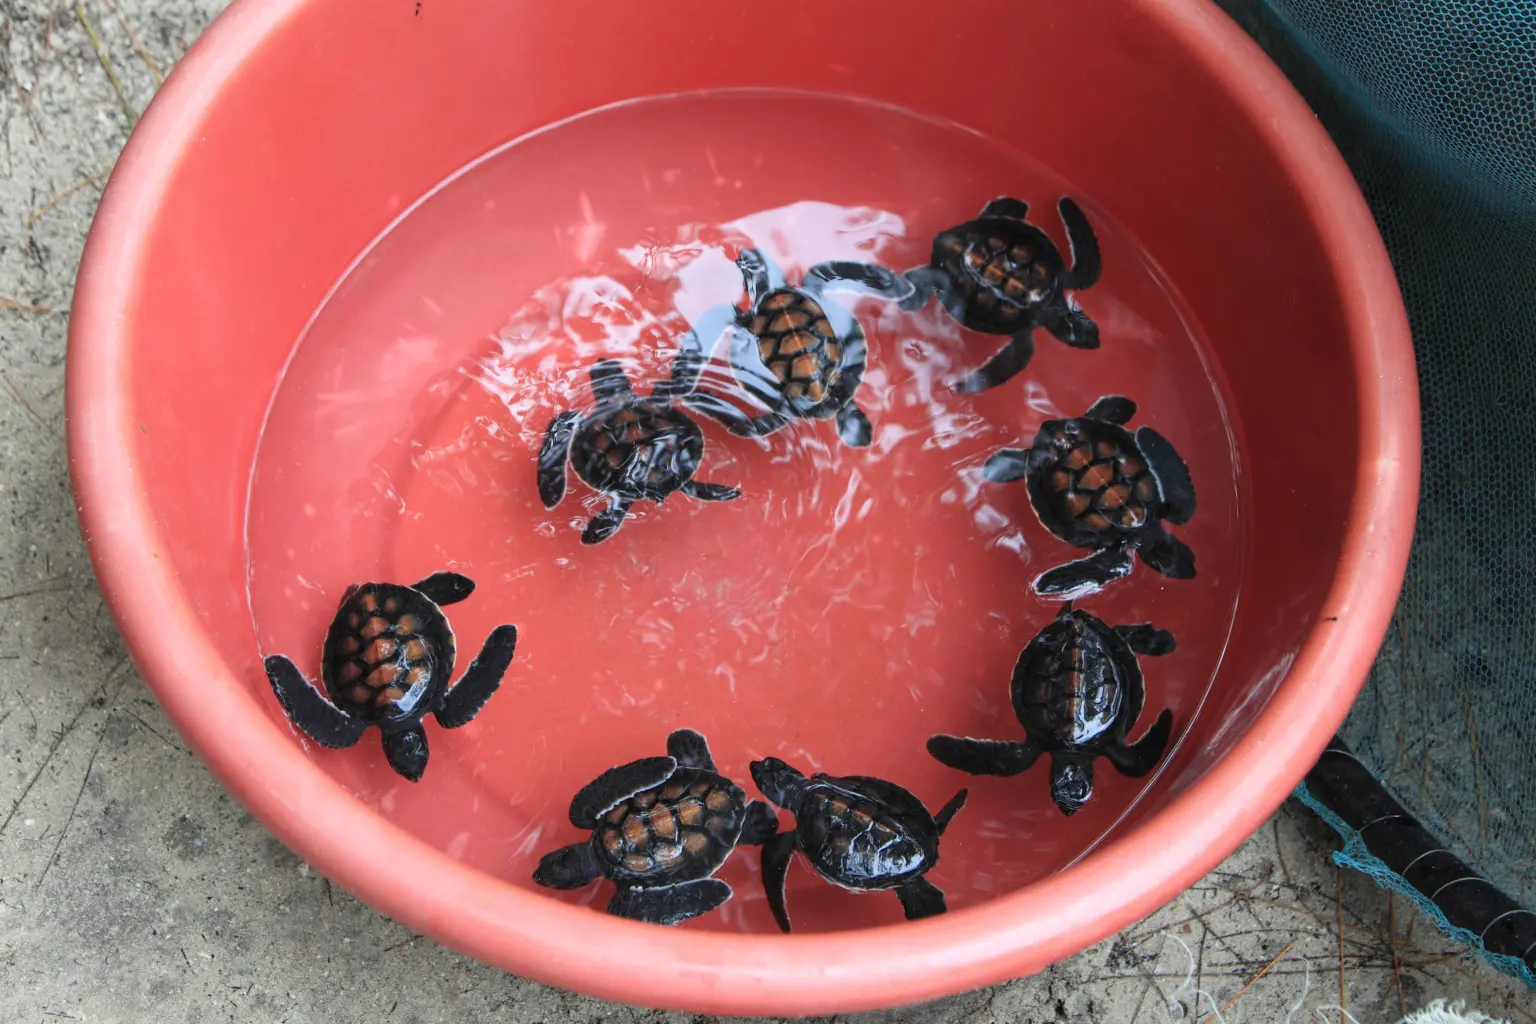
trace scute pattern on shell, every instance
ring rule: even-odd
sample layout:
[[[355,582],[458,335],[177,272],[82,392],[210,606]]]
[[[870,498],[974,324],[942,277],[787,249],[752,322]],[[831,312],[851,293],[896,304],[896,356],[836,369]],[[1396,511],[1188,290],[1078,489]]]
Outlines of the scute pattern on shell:
[[[1021,661],[1015,697],[1029,732],[1048,748],[1085,745],[1110,732],[1125,704],[1125,689],[1117,668],[1115,657],[1099,628],[1086,615],[1073,612],[1050,623],[1031,644]]]
[[[1137,530],[1157,515],[1159,504],[1158,484],[1136,448],[1130,434],[1116,427],[1076,421],[1077,427],[1065,423],[1049,436],[1057,459],[1042,470],[1042,492],[1048,497],[1053,513],[1092,532],[1107,535],[1126,535]]]
[[[935,244],[944,268],[950,274],[955,291],[966,301],[970,315],[997,327],[1022,326],[1028,322],[1030,313],[1054,298],[1058,290],[1061,270],[1059,255],[1025,232],[1008,230],[1001,224],[996,231],[978,223],[942,234]]]
[[[843,347],[820,304],[808,294],[792,289],[780,287],[761,297],[747,328],[758,340],[759,352],[763,362],[775,375],[785,398],[812,403],[821,402],[839,378]]]
[[[801,847],[813,864],[833,874],[840,883],[856,887],[884,888],[926,867],[926,854],[921,844],[903,828],[889,819],[879,806],[867,799],[830,787],[818,786],[808,791],[798,814],[798,828]]]
[[[631,796],[605,814],[594,836],[598,852],[613,869],[616,877],[634,880],[685,880],[707,876],[728,857],[745,822],[746,793],[725,777],[699,770],[682,769],[664,784]]]
[[[338,612],[327,640],[327,674],[334,701],[344,710],[372,720],[412,709],[435,681],[434,674],[452,663],[455,655],[453,635],[437,607],[408,588],[391,585],[363,586]]]
[[[669,493],[684,485],[696,472],[703,453],[703,435],[697,425],[668,402],[641,399],[604,412],[601,408],[583,422],[572,444],[572,462],[581,478],[596,489],[633,498]],[[630,476],[631,466],[638,466],[638,474]]]

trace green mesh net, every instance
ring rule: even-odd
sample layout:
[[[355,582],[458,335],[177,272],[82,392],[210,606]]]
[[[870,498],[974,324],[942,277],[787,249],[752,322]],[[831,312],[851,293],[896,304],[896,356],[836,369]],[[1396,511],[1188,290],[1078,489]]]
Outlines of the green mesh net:
[[[1526,470],[1536,431],[1536,0],[1219,0],[1283,69],[1318,114],[1350,164],[1377,219],[1400,281],[1414,334],[1423,402],[1424,477],[1414,550],[1396,617],[1369,682],[1340,735],[1361,762],[1436,840],[1526,908],[1536,908],[1536,477]]]

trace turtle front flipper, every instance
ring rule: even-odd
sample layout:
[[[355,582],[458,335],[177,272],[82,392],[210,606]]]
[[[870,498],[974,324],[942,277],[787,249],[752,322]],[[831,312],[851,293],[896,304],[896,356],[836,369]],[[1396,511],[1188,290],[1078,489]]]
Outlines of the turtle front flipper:
[[[962,788],[951,799],[934,817],[937,832],[941,835],[945,832],[952,819],[966,804],[968,796],[968,789]]]
[[[540,497],[545,509],[551,509],[558,505],[565,495],[567,483],[567,460],[573,437],[582,417],[579,412],[567,411],[556,416],[547,429],[537,460],[537,480]]]
[[[1024,478],[1036,468],[1042,457],[1032,449],[1020,449],[1004,448],[988,457],[983,467],[983,476],[989,481],[995,483],[1008,483]]]
[[[573,799],[569,811],[569,819],[576,828],[595,829],[601,815],[629,797],[662,784],[677,770],[677,761],[671,756],[658,756],[638,760],[609,769],[580,790]]]
[[[761,858],[762,881],[769,905],[775,919],[782,932],[790,934],[791,926],[786,903],[786,887],[788,871],[796,849],[796,835],[794,831],[778,833],[764,843]]]
[[[715,878],[705,878],[661,887],[621,887],[607,906],[607,912],[612,915],[649,923],[671,926],[715,910],[732,897],[731,887],[723,881]]]
[[[480,651],[456,684],[442,697],[434,712],[439,724],[450,729],[461,727],[471,721],[485,705],[498,688],[506,671],[514,657],[518,634],[517,626],[508,624],[494,629]]]
[[[958,737],[939,733],[929,738],[926,747],[932,757],[949,767],[974,775],[1013,776],[1028,770],[1036,761],[1041,751],[1035,744]]]
[[[1104,586],[1129,574],[1134,564],[1132,557],[1119,547],[1103,549],[1090,556],[1044,572],[1034,581],[1033,588],[1038,595],[1071,599],[1096,592]]]
[[[1148,623],[1115,626],[1114,631],[1122,637],[1134,653],[1151,656],[1162,656],[1172,653],[1176,648],[1175,636],[1169,631],[1157,628]]]
[[[475,583],[468,577],[462,574],[449,571],[438,571],[412,585],[411,588],[421,593],[439,606],[445,606],[460,602],[468,598],[475,590]]]
[[[721,335],[732,328],[736,321],[738,310],[732,305],[717,305],[706,310],[680,340],[678,352],[674,359],[670,379],[655,386],[652,392],[657,397],[678,398],[690,394],[695,390],[701,373]]]
[[[734,405],[716,396],[701,392],[694,392],[684,399],[688,407],[718,422],[734,435],[744,437],[758,437],[770,434],[787,425],[790,418],[782,414],[772,412],[756,417],[750,416]]]
[[[1137,554],[1148,567],[1169,578],[1178,579],[1193,579],[1196,574],[1194,553],[1187,545],[1161,528],[1158,523],[1150,523],[1142,529],[1141,539],[1137,546]]]
[[[585,545],[593,545],[611,538],[621,527],[633,503],[630,499],[615,496],[611,500],[610,507],[591,519],[583,531],[581,543]]]
[[[1100,347],[1100,331],[1097,323],[1080,310],[1063,299],[1062,308],[1056,317],[1045,320],[1044,325],[1058,340],[1071,347],[1084,350],[1092,350]]]
[[[673,731],[667,738],[667,753],[681,766],[716,772],[716,767],[706,739],[702,734],[692,729],[683,728]]]
[[[1102,260],[1097,238],[1089,222],[1078,205],[1070,197],[1063,196],[1058,202],[1058,212],[1067,231],[1073,265],[1063,274],[1063,286],[1070,289],[1086,289],[1096,284],[1102,274]]]
[[[742,845],[762,845],[778,833],[779,824],[777,811],[769,804],[763,801],[753,800],[746,805],[743,827],[737,842]]]
[[[866,448],[872,443],[872,425],[867,415],[856,403],[849,401],[837,410],[836,420],[839,436],[843,443],[852,448]]]
[[[1162,500],[1162,516],[1171,523],[1183,524],[1193,517],[1196,509],[1196,498],[1194,486],[1187,465],[1171,444],[1159,433],[1150,427],[1141,426],[1135,434],[1136,443],[1157,481]]]
[[[367,723],[350,716],[334,705],[310,684],[290,659],[281,655],[270,655],[264,661],[264,667],[277,699],[292,723],[321,746],[334,749],[346,748],[356,744],[367,727]]]
[[[951,277],[943,270],[927,264],[907,270],[903,275],[913,287],[913,291],[899,303],[899,308],[907,312],[914,312],[923,309],[936,294],[940,299],[941,305],[948,307],[951,288]]]
[[[947,905],[944,892],[921,876],[897,888],[896,892],[901,901],[907,920],[915,920],[947,913]]]
[[[553,889],[568,890],[583,887],[598,879],[602,873],[590,840],[561,848],[545,855],[540,861],[533,874],[533,879],[537,885]]]
[[[1124,776],[1138,778],[1146,775],[1155,767],[1165,750],[1171,735],[1172,717],[1171,709],[1165,709],[1144,736],[1134,744],[1118,744],[1104,749],[1104,755]]]
[[[1138,409],[1136,402],[1122,395],[1111,394],[1100,397],[1084,414],[1084,418],[1097,420],[1118,425],[1126,425],[1135,415]]]
[[[1027,367],[1034,355],[1033,326],[1020,331],[984,364],[952,385],[953,390],[961,393],[972,394],[984,391],[1008,381]]]
[[[412,782],[419,782],[427,767],[429,753],[426,735],[419,725],[383,734],[383,747],[387,762],[401,776]]]
[[[803,286],[815,296],[828,289],[872,295],[899,302],[908,299],[916,289],[911,280],[882,266],[856,261],[834,260],[815,264],[804,275]]]
[[[775,269],[765,254],[755,248],[745,248],[738,256],[735,263],[743,278],[743,283],[748,295],[749,302],[753,307],[758,303],[759,299],[774,287]]]
[[[720,502],[734,500],[740,497],[742,492],[737,488],[719,484],[690,480],[681,487],[683,493],[700,501],[713,502]]]

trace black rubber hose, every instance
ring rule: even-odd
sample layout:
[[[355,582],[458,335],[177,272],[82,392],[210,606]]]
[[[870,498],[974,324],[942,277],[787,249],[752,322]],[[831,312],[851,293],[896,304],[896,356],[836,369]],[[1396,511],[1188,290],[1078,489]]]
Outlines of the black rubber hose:
[[[1341,739],[1335,736],[1304,780],[1310,795],[1357,833],[1368,851],[1441,910],[1449,924],[1480,936],[1486,951],[1515,958],[1536,972],[1536,913],[1522,907],[1448,851],[1395,800]]]

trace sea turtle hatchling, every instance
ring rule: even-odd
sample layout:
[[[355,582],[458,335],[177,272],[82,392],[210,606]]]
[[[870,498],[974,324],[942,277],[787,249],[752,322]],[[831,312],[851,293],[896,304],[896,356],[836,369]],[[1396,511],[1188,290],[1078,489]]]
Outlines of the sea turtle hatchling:
[[[431,712],[442,727],[452,729],[469,723],[497,690],[516,650],[517,628],[513,624],[497,626],[458,682],[450,687],[456,656],[455,636],[441,607],[467,599],[476,585],[464,575],[439,571],[410,586],[377,582],[354,584],[345,592],[326,635],[322,651],[321,676],[328,699],[312,686],[289,657],[274,654],[263,662],[275,694],[291,721],[322,747],[341,748],[353,746],[371,724],[380,728],[387,762],[400,775],[413,782],[421,779],[428,761],[428,745],[421,721]]]
[[[771,757],[751,763],[750,770],[757,787],[770,801],[796,815],[795,830],[779,833],[765,843],[762,858],[763,882],[771,910],[783,933],[791,931],[785,896],[788,869],[797,849],[819,876],[853,893],[895,889],[909,921],[946,912],[944,892],[923,877],[938,862],[940,837],[967,799],[967,791],[962,789],[934,816],[914,795],[902,787],[882,779],[860,776],[835,777],[821,773],[809,778],[780,759]]]
[[[1162,521],[1183,525],[1196,510],[1196,495],[1187,466],[1172,445],[1154,429],[1143,425],[1133,434],[1124,427],[1136,413],[1136,403],[1120,395],[1101,397],[1080,417],[1043,422],[1030,449],[1001,449],[987,460],[983,474],[992,482],[1009,482],[1025,477],[1032,506],[1044,526],[1067,543],[1096,551],[1092,556],[1043,572],[1032,584],[1039,595],[1071,598],[1090,593],[1131,572],[1133,550],[1147,566],[1172,579],[1190,579],[1195,577],[1195,557],[1190,548],[1163,528]]]
[[[588,371],[596,404],[588,414],[571,411],[559,413],[549,425],[537,460],[537,486],[545,508],[554,509],[565,496],[567,460],[587,485],[610,497],[610,507],[591,519],[582,533],[582,543],[590,545],[609,539],[620,529],[634,501],[662,502],[677,490],[700,501],[729,501],[741,496],[737,488],[694,480],[705,449],[703,430],[671,400],[693,388],[699,368],[682,361],[675,363],[672,379],[657,385],[649,397],[636,396],[619,362],[604,359]]]
[[[743,789],[717,772],[705,738],[693,730],[680,728],[667,738],[668,755],[646,758],[612,768],[582,789],[572,801],[568,817],[577,828],[591,830],[590,838],[544,855],[532,876],[538,885],[557,889],[578,889],[606,876],[619,886],[606,908],[609,914],[669,926],[715,910],[732,896],[730,885],[712,876],[739,844],[761,844],[778,831],[777,812],[761,801],[748,802]]]
[[[764,436],[778,431],[796,419],[835,419],[841,440],[852,447],[866,447],[872,442],[872,425],[854,400],[867,365],[867,341],[862,327],[849,309],[832,300],[828,292],[840,290],[873,295],[898,301],[908,297],[914,288],[905,278],[884,267],[856,261],[827,261],[808,268],[798,288],[788,285],[781,270],[759,249],[747,248],[736,259],[747,292],[749,309],[726,305],[707,310],[684,340],[679,359],[698,366],[709,356],[702,345],[713,343],[723,330],[730,335],[731,366],[744,391],[768,410],[754,416],[707,392],[694,392],[684,401],[740,436]]]
[[[1029,769],[1043,752],[1051,756],[1051,797],[1064,815],[1076,814],[1092,795],[1093,761],[1103,755],[1124,775],[1135,778],[1147,775],[1161,758],[1171,735],[1172,711],[1166,708],[1138,742],[1126,743],[1145,703],[1145,683],[1136,654],[1159,656],[1175,651],[1174,635],[1146,623],[1111,627],[1089,612],[1065,603],[1058,614],[1023,650],[1013,671],[1010,690],[1013,709],[1027,736],[1024,743],[934,735],[926,745],[931,755],[945,765],[975,775],[1015,776]]]
[[[1097,282],[1102,270],[1098,241],[1085,215],[1070,197],[1061,197],[1057,208],[1067,231],[1073,261],[1069,267],[1048,234],[1027,222],[1028,206],[1022,201],[1004,195],[989,202],[975,219],[936,234],[929,264],[909,270],[906,275],[916,290],[902,305],[908,312],[922,308],[936,293],[944,309],[965,327],[981,333],[1011,336],[1011,340],[987,362],[952,385],[958,392],[974,393],[1002,384],[1026,368],[1034,353],[1033,331],[1042,326],[1067,345],[1084,350],[1100,346],[1097,324],[1068,300],[1067,291],[1089,288]]]

